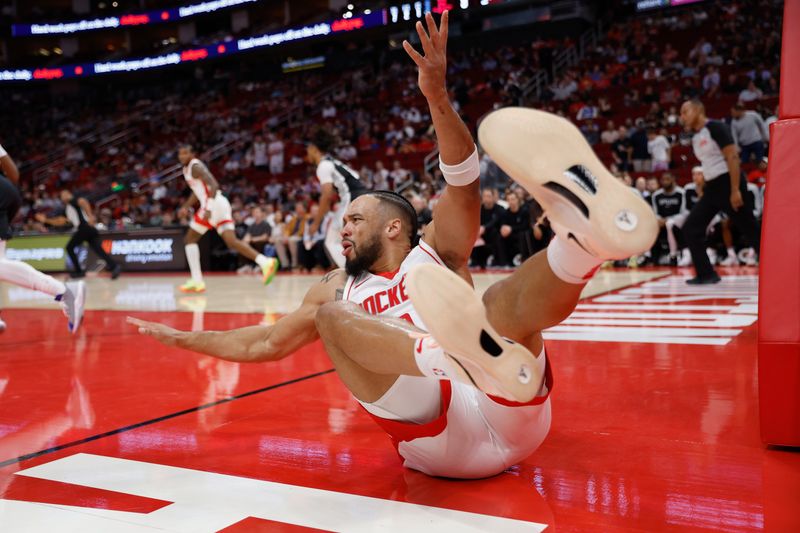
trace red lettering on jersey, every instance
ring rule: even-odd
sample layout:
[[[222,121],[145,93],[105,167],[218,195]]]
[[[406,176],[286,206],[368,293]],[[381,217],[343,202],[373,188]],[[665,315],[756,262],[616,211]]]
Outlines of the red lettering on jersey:
[[[389,307],[393,307],[401,304],[398,294],[399,285],[396,285],[388,289]]]
[[[376,313],[376,308],[374,298],[374,296],[370,296],[369,298],[365,299],[362,303],[362,307],[369,313],[374,315],[378,313]]]
[[[386,296],[386,291],[377,292],[374,297],[375,299],[377,309],[377,313],[380,314],[386,311],[390,307],[385,305],[381,301],[381,296]]]
[[[400,319],[408,321],[408,322],[413,324],[413,320],[409,313],[407,313],[399,317]]]
[[[408,297],[405,290],[405,280],[406,276],[404,275],[401,280],[399,285],[400,295],[402,302],[408,301]]]

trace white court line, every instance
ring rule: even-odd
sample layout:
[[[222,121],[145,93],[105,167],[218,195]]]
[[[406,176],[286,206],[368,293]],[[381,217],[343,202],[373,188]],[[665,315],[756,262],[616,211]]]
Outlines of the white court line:
[[[118,515],[126,522],[175,531],[211,532],[221,529],[248,517],[252,517],[326,530],[362,533],[377,531],[472,532],[541,532],[547,525],[500,517],[279,483],[117,458],[80,453],[21,471],[16,474],[175,502],[149,514],[131,517],[131,513]],[[98,516],[108,516],[108,510],[97,510]],[[60,530],[55,518],[52,531]],[[0,525],[8,518],[0,514]],[[85,509],[86,514],[92,514],[95,510]]]

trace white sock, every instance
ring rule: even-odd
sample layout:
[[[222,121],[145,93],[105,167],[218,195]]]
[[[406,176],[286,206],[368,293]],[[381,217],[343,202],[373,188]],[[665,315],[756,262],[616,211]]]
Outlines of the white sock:
[[[194,243],[185,245],[185,249],[187,260],[189,264],[192,280],[199,283],[203,283],[203,278],[200,263],[200,253],[198,244]]]
[[[557,277],[563,281],[573,284],[585,284],[603,262],[582,249],[577,245],[556,236],[547,247],[547,257],[550,268]]]
[[[457,381],[462,381],[463,372],[456,368],[457,364],[450,359],[432,337],[427,336],[416,340],[414,347],[414,355],[417,366],[420,372],[427,377]]]
[[[22,262],[2,258],[0,261],[0,281],[5,281],[18,286],[42,292],[55,297],[62,295],[66,292],[66,287],[63,282],[59,281],[52,277],[36,270],[31,266]]]
[[[263,267],[269,263],[269,259],[265,256],[262,254],[257,254],[259,255],[255,258],[255,262],[258,266],[263,268]]]
[[[737,255],[733,247],[728,247],[727,249],[727,253],[729,257],[737,257]]]

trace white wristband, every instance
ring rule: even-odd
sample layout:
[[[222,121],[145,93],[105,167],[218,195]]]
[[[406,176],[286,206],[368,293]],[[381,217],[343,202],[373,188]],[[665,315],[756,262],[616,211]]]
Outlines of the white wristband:
[[[476,145],[473,152],[467,159],[460,163],[455,165],[448,165],[443,163],[440,155],[439,166],[447,183],[454,186],[465,186],[470,184],[480,177],[480,164]]]

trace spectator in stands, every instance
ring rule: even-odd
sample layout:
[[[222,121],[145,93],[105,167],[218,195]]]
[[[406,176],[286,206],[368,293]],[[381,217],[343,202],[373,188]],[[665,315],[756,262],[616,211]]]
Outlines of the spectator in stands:
[[[530,256],[532,251],[531,240],[532,233],[530,212],[527,205],[523,204],[519,196],[515,191],[505,197],[509,207],[503,214],[501,218],[500,234],[503,240],[506,256],[509,262],[505,266],[513,266],[519,264]]]
[[[295,204],[294,214],[289,218],[285,225],[285,241],[275,243],[279,256],[289,254],[291,258],[291,268],[294,270],[299,268],[299,244],[305,233],[306,226],[308,225],[308,215],[304,202],[297,201]],[[283,265],[289,266],[288,262]]]
[[[744,103],[748,103],[753,102],[759,100],[763,97],[763,92],[757,87],[753,81],[749,81],[747,88],[740,92],[739,97],[739,101]]]
[[[267,201],[272,204],[276,203],[280,201],[284,187],[276,178],[272,178],[268,184],[263,188],[267,196]]]
[[[389,179],[390,173],[384,166],[383,161],[377,161],[375,171],[373,175],[373,186],[375,190],[389,190],[390,188]]]
[[[647,181],[644,176],[640,176],[636,178],[635,184],[635,188],[646,202],[649,198],[649,192],[647,189]]]
[[[742,163],[749,163],[752,157],[757,162],[761,161],[764,156],[766,144],[769,139],[769,135],[766,124],[758,112],[748,110],[740,103],[736,103],[731,110],[731,130],[733,135],[733,139],[740,151],[740,156]]]
[[[651,169],[655,172],[668,170],[671,157],[671,145],[665,136],[660,134],[651,128],[647,131],[648,139],[647,149],[651,157]]]
[[[720,77],[718,68],[714,66],[709,66],[706,75],[704,76],[702,84],[705,97],[711,97],[715,96],[720,87]]]
[[[652,195],[652,205],[657,216],[660,229],[659,237],[654,249],[659,247],[660,240],[665,237],[668,243],[670,264],[677,266],[678,260],[679,242],[682,238],[680,229],[687,214],[684,189],[677,186],[674,176],[670,172],[665,172],[660,179],[661,188]],[[654,253],[654,260],[658,261],[658,254]]]
[[[272,133],[270,136],[270,142],[268,146],[269,164],[270,173],[274,175],[283,173],[284,169],[284,153],[285,147],[282,139],[280,133]]]
[[[504,246],[500,233],[500,228],[505,209],[496,203],[498,191],[492,188],[484,188],[481,193],[482,199],[479,236],[471,257],[472,265],[482,269],[486,267],[488,259],[492,257],[494,266],[504,266],[508,264]]]
[[[267,171],[269,165],[269,161],[267,153],[267,145],[262,136],[260,134],[254,138],[252,146],[253,164],[257,170]],[[236,169],[238,170],[238,165]]]
[[[763,157],[756,168],[749,172],[747,176],[748,183],[753,183],[760,186],[764,186],[766,182],[768,163],[768,157]]]
[[[251,209],[252,223],[246,229],[242,239],[246,243],[262,254],[274,257],[274,252],[269,254],[267,248],[270,242],[271,238],[272,229],[266,220],[266,215],[264,210],[261,206],[257,206]],[[241,266],[237,271],[239,273],[244,273],[261,272],[261,269],[251,261],[243,261],[247,264]],[[243,258],[239,255],[239,261],[242,262]]]
[[[390,174],[392,185],[392,189],[395,191],[401,192],[411,185],[411,173],[401,165],[400,161],[395,160],[393,164],[393,169]]]
[[[632,157],[633,168],[635,172],[649,172],[651,169],[651,161],[648,149],[648,137],[643,124],[637,125],[629,138],[632,146],[631,158]]]
[[[616,129],[615,125],[613,121],[609,120],[607,123],[606,129],[602,132],[600,138],[602,143],[607,144],[615,144],[620,137],[620,131]]]
[[[623,126],[619,127],[617,140],[612,145],[612,158],[618,170],[623,172],[630,171],[632,167],[631,163],[633,147],[628,135],[627,127]]]

